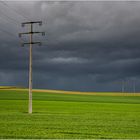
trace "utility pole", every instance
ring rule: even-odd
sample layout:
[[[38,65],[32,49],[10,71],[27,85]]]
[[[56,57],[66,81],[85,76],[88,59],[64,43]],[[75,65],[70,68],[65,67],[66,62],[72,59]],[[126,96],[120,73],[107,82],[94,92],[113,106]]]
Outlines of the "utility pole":
[[[33,44],[36,44],[41,45],[41,42],[34,42],[33,39],[33,34],[42,34],[42,36],[45,35],[45,32],[34,32],[33,29],[33,25],[36,24],[40,25],[40,26],[42,25],[42,21],[35,21],[31,22],[25,22],[21,24],[23,28],[25,25],[30,25],[30,32],[20,33],[19,32],[19,37],[22,37],[22,35],[29,35],[30,37],[30,41],[25,43],[22,43],[22,46],[27,45],[29,45],[29,104],[28,113],[31,114],[32,114],[32,48]]]
[[[126,81],[122,80],[122,87],[121,90],[123,94],[125,90],[125,82]]]
[[[133,82],[133,93],[137,92],[136,91],[136,80],[134,78],[132,82]]]

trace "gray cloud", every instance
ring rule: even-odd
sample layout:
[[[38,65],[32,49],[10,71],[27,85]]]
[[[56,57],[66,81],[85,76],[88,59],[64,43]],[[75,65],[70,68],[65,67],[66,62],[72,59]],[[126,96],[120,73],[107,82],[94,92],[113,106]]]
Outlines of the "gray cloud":
[[[0,83],[8,85],[19,85],[28,86],[28,46],[21,48],[17,32],[23,32],[28,30],[28,27],[24,28],[20,27],[20,23],[26,21],[26,17],[32,20],[42,20],[44,24],[42,27],[35,26],[34,30],[39,30],[46,31],[46,37],[35,36],[34,40],[41,40],[44,44],[42,47],[34,46],[33,53],[33,66],[34,74],[33,72],[34,88],[64,89],[69,90],[96,91],[119,91],[121,88],[121,80],[130,80],[137,79],[137,91],[140,90],[138,87],[140,74],[140,55],[140,42],[139,38],[140,30],[139,26],[140,24],[140,2],[48,2],[43,1],[39,2],[6,2],[11,8],[9,11],[6,6],[0,3],[0,11],[3,11],[8,17],[1,13],[1,27],[0,31],[1,37],[0,54]],[[11,33],[13,36],[1,31],[1,28]],[[17,24],[14,24],[12,20],[7,18],[10,17],[15,20]],[[128,91],[132,90],[131,85],[129,82]],[[28,41],[28,37],[24,37],[23,40]]]

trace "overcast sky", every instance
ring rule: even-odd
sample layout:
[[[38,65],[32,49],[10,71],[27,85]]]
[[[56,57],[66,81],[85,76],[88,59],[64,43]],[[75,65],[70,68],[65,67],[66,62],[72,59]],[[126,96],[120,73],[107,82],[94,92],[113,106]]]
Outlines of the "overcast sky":
[[[28,74],[29,46],[21,47],[18,35],[19,32],[25,32],[29,30],[29,26],[21,27],[22,22],[39,20],[43,21],[43,26],[34,25],[34,31],[46,31],[46,36],[34,35],[34,41],[42,41],[43,45],[39,46],[35,45],[33,49],[33,87],[37,88],[71,90],[86,91],[121,91],[122,81],[125,81],[125,91],[133,91],[133,81],[136,80],[136,90],[140,92],[140,12],[140,2],[44,2],[8,2],[0,2],[0,85],[24,86],[28,87]],[[29,42],[29,37],[27,36],[22,38],[25,42]]]

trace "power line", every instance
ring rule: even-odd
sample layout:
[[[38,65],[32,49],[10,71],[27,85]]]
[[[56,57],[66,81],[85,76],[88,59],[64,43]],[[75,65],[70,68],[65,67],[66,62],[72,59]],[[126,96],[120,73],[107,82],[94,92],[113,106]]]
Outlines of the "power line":
[[[7,19],[11,21],[10,23],[17,24],[17,22],[20,22],[16,20],[10,16],[9,16],[6,14],[0,9],[0,14],[2,14]],[[17,38],[17,36],[11,32],[7,31],[7,30],[0,28],[0,31],[8,35],[8,36],[13,37],[14,35]],[[22,41],[24,41],[23,38]],[[0,1],[1,3],[2,1]],[[17,22],[16,21],[17,21]]]
[[[29,18],[24,15],[20,13],[18,12],[20,11],[18,11],[14,8],[10,6],[4,1],[0,1],[1,3],[13,11],[17,14],[23,17],[24,19],[29,20]]]
[[[8,8],[15,13],[21,16],[25,19],[27,19],[29,18],[21,14],[14,8],[13,8],[6,3],[6,2],[1,0],[0,3]],[[8,14],[4,14],[6,13],[0,9],[0,14],[1,14],[7,19],[11,21],[10,23],[17,24],[17,22],[20,22],[14,18],[11,18],[13,17],[6,15]],[[10,36],[10,37],[13,36],[11,37],[15,36],[18,37],[16,35],[6,30],[2,29],[0,29],[0,31]],[[22,38],[21,40],[24,42],[24,41]]]
[[[14,24],[17,24],[17,22],[19,22],[19,21],[17,21],[17,20],[6,15],[0,8],[0,13],[3,14],[6,17],[11,20]],[[17,22],[16,21],[17,21]]]
[[[13,35],[16,36],[14,34],[5,30],[0,28],[0,31],[8,35],[13,37]]]
[[[0,28],[0,31],[6,34],[10,37],[14,37],[13,36],[17,38],[19,36],[17,36],[11,32],[8,31],[4,29]],[[22,42],[24,42],[23,38],[22,40],[21,38]],[[16,39],[15,38],[15,40],[16,40]]]
[[[12,33],[0,28],[0,31],[6,34],[11,37],[15,36],[18,37],[16,35]],[[22,41],[24,41],[23,39]]]

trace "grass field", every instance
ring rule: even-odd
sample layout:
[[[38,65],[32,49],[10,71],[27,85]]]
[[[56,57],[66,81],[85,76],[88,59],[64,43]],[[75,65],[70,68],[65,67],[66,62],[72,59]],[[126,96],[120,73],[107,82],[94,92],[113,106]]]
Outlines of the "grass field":
[[[27,90],[10,89],[8,90],[0,89],[0,138],[34,138],[40,139],[47,138],[51,139],[58,138],[65,139],[69,138],[73,139],[98,138],[112,139],[120,138],[118,139],[125,138],[132,139],[136,138],[140,138],[140,96],[136,96],[129,94],[122,96],[120,93],[120,96],[115,96],[116,92],[113,97],[113,93],[100,95],[96,94],[85,95],[83,94],[65,94],[65,92],[60,93],[56,92],[51,92],[47,91],[43,92],[36,90],[33,94],[33,114],[31,115],[27,114],[28,106],[28,95]]]

